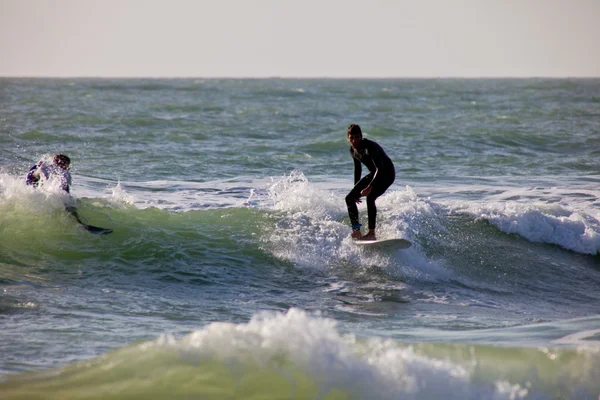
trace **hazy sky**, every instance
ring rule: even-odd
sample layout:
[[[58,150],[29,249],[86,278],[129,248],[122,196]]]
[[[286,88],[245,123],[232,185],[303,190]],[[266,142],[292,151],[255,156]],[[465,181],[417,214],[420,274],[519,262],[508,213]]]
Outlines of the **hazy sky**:
[[[600,0],[196,0],[0,0],[0,76],[4,76],[213,77],[501,77],[507,76],[600,77]]]

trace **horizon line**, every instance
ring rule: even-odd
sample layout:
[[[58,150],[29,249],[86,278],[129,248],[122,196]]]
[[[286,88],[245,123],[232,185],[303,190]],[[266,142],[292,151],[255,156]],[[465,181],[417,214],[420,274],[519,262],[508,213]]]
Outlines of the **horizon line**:
[[[0,75],[0,79],[8,78],[19,79],[258,79],[288,79],[292,80],[309,79],[336,80],[344,80],[342,79],[357,80],[361,79],[368,80],[381,80],[404,79],[408,80],[413,79],[417,80],[432,79],[599,79],[600,75],[595,76],[557,75],[520,75],[498,76],[491,75],[487,76],[447,75],[449,76],[291,76],[280,76],[276,75],[268,76],[198,76],[172,75],[116,75],[112,76],[100,75],[74,75],[70,76],[54,75]]]

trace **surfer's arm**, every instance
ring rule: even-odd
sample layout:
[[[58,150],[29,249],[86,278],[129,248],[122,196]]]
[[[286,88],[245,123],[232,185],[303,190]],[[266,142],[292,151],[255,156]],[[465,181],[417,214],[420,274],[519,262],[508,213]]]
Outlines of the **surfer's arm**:
[[[40,173],[39,169],[40,163],[37,163],[31,167],[27,175],[26,180],[26,184],[29,185],[37,186],[38,183],[40,179]]]
[[[61,188],[65,191],[70,194],[70,188],[72,180],[70,173],[66,171],[65,170],[61,177]]]
[[[354,166],[354,185],[356,185],[361,178],[362,170],[361,162],[357,159],[355,157],[351,157],[353,158]]]

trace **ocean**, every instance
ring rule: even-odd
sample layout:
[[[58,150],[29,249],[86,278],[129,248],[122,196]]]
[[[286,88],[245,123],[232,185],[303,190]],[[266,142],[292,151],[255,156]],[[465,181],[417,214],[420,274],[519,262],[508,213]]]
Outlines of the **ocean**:
[[[66,79],[0,78],[0,399],[598,399],[600,389],[600,79]],[[382,145],[396,166],[396,181],[378,201],[378,237],[408,239],[413,245],[404,250],[363,248],[352,243],[344,197],[353,185],[353,167],[345,132],[350,123],[360,124],[366,137]],[[72,188],[70,198],[50,181],[36,189],[24,183],[30,165],[59,152],[71,157]],[[83,223],[113,229],[109,235],[92,235],[64,209],[74,203]],[[366,222],[365,202],[359,205],[362,223]]]

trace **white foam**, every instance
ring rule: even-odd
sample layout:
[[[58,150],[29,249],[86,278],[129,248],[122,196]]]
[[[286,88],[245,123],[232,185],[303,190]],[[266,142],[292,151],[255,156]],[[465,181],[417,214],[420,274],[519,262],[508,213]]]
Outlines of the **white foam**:
[[[400,347],[392,340],[376,339],[360,342],[351,334],[343,335],[336,330],[336,322],[316,315],[312,316],[299,309],[291,309],[284,313],[263,313],[256,315],[246,324],[213,323],[179,340],[167,335],[152,344],[144,344],[146,349],[149,345],[175,347],[188,359],[192,356],[221,360],[234,370],[237,363],[257,368],[268,368],[276,364],[276,370],[294,386],[295,370],[299,369],[312,378],[320,393],[326,393],[333,388],[339,388],[357,398],[382,399],[415,398],[455,399],[478,398],[516,399],[524,397],[528,391],[505,381],[499,381],[492,385],[481,383],[471,379],[474,372],[451,361],[431,358],[417,353],[410,347]]]
[[[61,183],[56,180],[47,180],[44,185],[40,185],[37,189],[32,186],[26,185],[23,177],[17,177],[6,174],[0,174],[0,205],[3,207],[14,207],[17,209],[26,209],[27,213],[46,214],[51,213],[57,210],[64,210],[65,205],[71,201],[70,196],[61,187]]]
[[[338,222],[347,219],[347,210],[343,195],[322,189],[312,183],[299,171],[296,171],[275,181],[268,191],[273,205],[272,209],[279,213],[278,220],[270,234],[265,236],[265,247],[277,257],[290,261],[302,267],[322,270],[345,264],[386,267],[390,272],[431,280],[446,279],[449,272],[436,263],[428,260],[420,250],[415,235],[424,232],[424,228],[437,225],[437,217],[433,206],[427,201],[419,198],[411,188],[407,187],[401,191],[390,191],[378,199],[378,237],[405,238],[413,243],[413,247],[394,253],[379,253],[355,246],[350,238],[351,229],[347,223]],[[364,202],[358,206],[362,216],[366,220],[366,206]]]
[[[337,198],[330,192],[318,189],[315,185],[312,185],[304,175],[298,171],[293,171],[290,175],[282,177],[274,183],[268,190],[269,195],[274,204],[274,210],[289,211],[296,213],[302,213],[314,219],[329,220],[340,214],[343,210],[342,206]]]
[[[472,203],[460,203],[454,206],[454,211],[467,213],[481,219],[485,219],[506,233],[517,234],[533,242],[554,244],[579,253],[596,255],[600,250],[600,221],[582,211],[574,211],[561,205],[541,203],[525,204],[513,201],[480,204]]]
[[[122,187],[119,181],[116,186],[112,188],[107,188],[112,193],[109,199],[111,204],[116,205],[122,205],[124,204],[133,205],[136,203],[136,199],[133,195],[129,193],[124,189]]]

